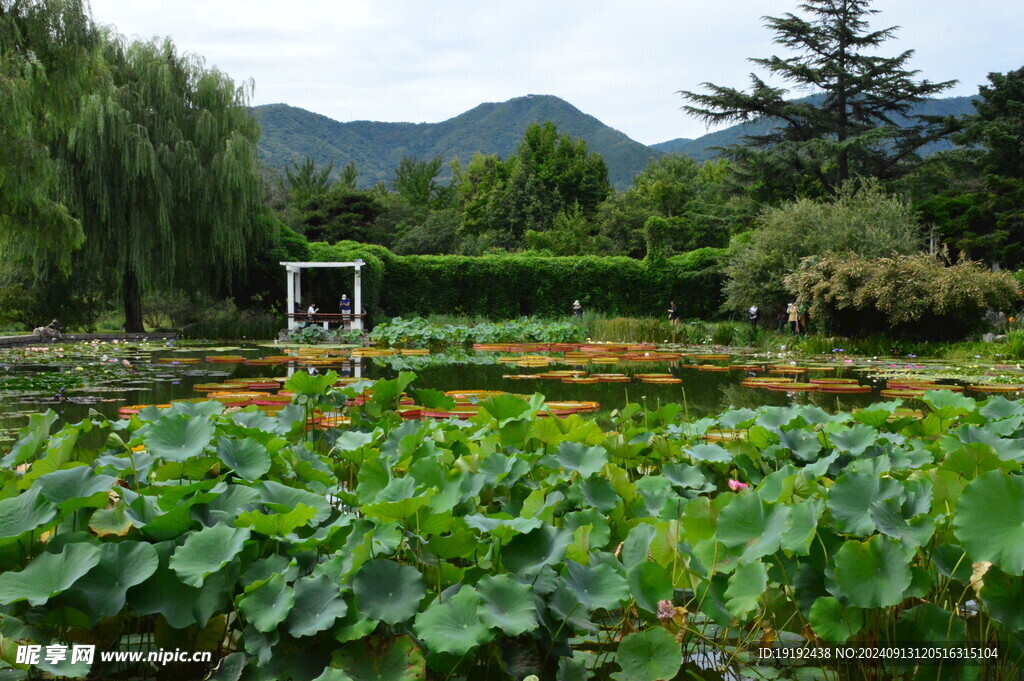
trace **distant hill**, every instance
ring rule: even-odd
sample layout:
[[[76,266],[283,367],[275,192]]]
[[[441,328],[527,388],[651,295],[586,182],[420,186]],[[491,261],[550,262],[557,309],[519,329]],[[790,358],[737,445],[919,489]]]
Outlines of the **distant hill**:
[[[714,158],[717,154],[713,147],[725,147],[742,142],[742,138],[747,135],[765,134],[776,126],[773,121],[765,119],[736,125],[710,133],[695,139],[679,138],[651,145],[651,148],[667,153],[676,153],[690,156],[699,161]],[[912,109],[911,115],[952,116],[974,113],[973,97],[950,97],[933,99],[923,102]],[[924,146],[923,153],[928,154],[950,149],[954,145],[947,140]],[[806,99],[813,101],[815,95]]]
[[[411,156],[426,159],[441,154],[445,161],[442,180],[451,178],[447,163],[457,157],[465,164],[478,152],[506,157],[514,151],[529,123],[551,121],[562,132],[585,140],[589,149],[601,153],[608,167],[610,181],[617,189],[625,188],[650,159],[661,156],[662,152],[641,144],[559,98],[548,95],[528,95],[500,103],[484,103],[454,118],[438,123],[397,123],[362,121],[340,122],[287,104],[274,104],[255,107],[253,111],[262,128],[260,151],[263,161],[272,168],[282,171],[290,159],[301,160],[310,155],[323,165],[334,159],[336,171],[353,161],[359,170],[359,186],[368,187],[380,181],[389,182],[402,157]]]

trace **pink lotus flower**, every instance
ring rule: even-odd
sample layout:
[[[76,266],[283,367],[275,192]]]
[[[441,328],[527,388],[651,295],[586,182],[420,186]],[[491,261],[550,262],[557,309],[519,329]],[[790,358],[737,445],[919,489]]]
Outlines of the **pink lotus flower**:
[[[662,600],[658,602],[656,615],[659,620],[669,620],[673,619],[676,613],[675,608],[670,600]]]
[[[131,364],[127,359],[123,359],[122,362],[123,366],[128,367],[132,366],[131,365]]]
[[[740,491],[749,487],[749,484],[733,479],[729,479],[728,484],[729,488],[733,491]]]

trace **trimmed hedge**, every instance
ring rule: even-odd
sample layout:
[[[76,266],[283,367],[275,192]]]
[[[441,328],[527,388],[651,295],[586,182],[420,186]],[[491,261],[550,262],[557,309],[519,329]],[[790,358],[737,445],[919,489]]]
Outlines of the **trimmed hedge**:
[[[705,248],[663,260],[642,261],[625,257],[542,257],[518,255],[462,256],[397,256],[382,247],[352,242],[334,244],[310,243],[311,258],[316,261],[348,261],[359,257],[368,264],[363,269],[363,307],[376,319],[397,316],[424,316],[435,313],[478,315],[497,320],[527,316],[564,316],[570,314],[573,301],[579,298],[585,309],[615,315],[663,317],[671,300],[675,300],[684,316],[707,319],[716,316],[722,299],[724,249]],[[351,270],[311,270],[304,291],[330,289],[351,294]],[[318,302],[326,312],[336,301]]]

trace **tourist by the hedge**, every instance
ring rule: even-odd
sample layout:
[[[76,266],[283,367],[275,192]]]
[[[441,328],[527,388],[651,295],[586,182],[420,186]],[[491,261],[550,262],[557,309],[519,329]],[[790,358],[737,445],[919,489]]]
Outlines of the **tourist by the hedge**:
[[[582,306],[579,300],[575,300],[572,307],[573,316],[582,318],[584,311]]]
[[[797,310],[798,315],[797,326],[799,332],[805,335],[808,333],[809,316],[808,313],[808,305],[805,303],[799,306]]]
[[[674,300],[670,302],[670,307],[668,310],[669,316],[669,320],[672,322],[673,326],[678,326],[680,321],[681,315],[677,306]]]
[[[787,307],[786,312],[792,335],[796,335],[798,331],[799,315],[798,307],[795,302],[790,302]]]
[[[751,306],[748,310],[748,319],[752,327],[756,327],[758,322],[759,314],[759,309],[756,304]]]

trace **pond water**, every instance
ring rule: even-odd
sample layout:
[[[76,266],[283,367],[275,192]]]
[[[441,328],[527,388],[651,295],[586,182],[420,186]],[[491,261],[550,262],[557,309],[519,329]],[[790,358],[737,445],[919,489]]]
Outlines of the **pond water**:
[[[195,386],[247,378],[283,378],[295,371],[323,372],[332,369],[341,375],[371,379],[394,377],[401,370],[416,372],[415,387],[443,390],[498,390],[522,394],[542,393],[551,401],[596,401],[605,413],[629,402],[645,401],[650,405],[672,402],[685,403],[689,417],[698,418],[730,407],[755,407],[763,405],[811,404],[832,412],[858,408],[888,397],[880,392],[895,380],[937,380],[946,384],[1024,382],[1024,374],[1018,365],[960,365],[909,358],[853,358],[837,355],[798,358],[785,353],[755,354],[732,350],[719,355],[700,355],[710,348],[654,347],[619,346],[619,356],[595,360],[563,347],[552,352],[507,346],[480,351],[461,350],[423,355],[359,356],[347,349],[315,346],[287,363],[260,363],[301,350],[271,343],[228,346],[211,344],[166,342],[142,343],[91,342],[0,350],[0,432],[0,444],[13,438],[12,430],[24,424],[26,414],[52,409],[67,423],[86,418],[91,408],[112,418],[126,405],[159,404],[202,396]],[[858,394],[826,392],[751,387],[749,380],[762,381],[771,376],[807,385],[810,380],[845,379],[868,390]],[[569,371],[619,375],[618,382],[572,383],[538,375]],[[642,374],[664,374],[682,382],[649,383],[638,380]],[[791,374],[778,373],[799,363],[808,372]],[[209,360],[228,359],[231,363]]]

